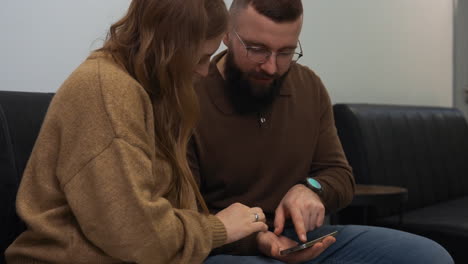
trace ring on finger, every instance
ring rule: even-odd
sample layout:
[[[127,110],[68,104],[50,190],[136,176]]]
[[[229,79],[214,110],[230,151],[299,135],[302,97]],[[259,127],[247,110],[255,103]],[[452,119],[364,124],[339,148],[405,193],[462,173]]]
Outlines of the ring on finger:
[[[255,219],[254,222],[258,222],[260,218],[258,213],[254,213],[254,214]]]

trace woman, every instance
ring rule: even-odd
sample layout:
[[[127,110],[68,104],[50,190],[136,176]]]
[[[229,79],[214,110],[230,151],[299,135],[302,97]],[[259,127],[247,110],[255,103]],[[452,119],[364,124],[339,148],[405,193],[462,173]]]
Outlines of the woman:
[[[267,228],[263,222],[264,216],[260,208],[250,208],[240,204],[232,205],[216,215],[210,215],[188,167],[186,156],[186,145],[197,117],[198,110],[192,83],[196,73],[206,73],[210,54],[216,50],[226,27],[226,8],[222,0],[133,0],[126,16],[111,27],[109,36],[102,49],[94,53],[72,73],[54,97],[25,171],[18,195],[17,211],[29,228],[6,250],[7,263],[201,263],[212,249]]]

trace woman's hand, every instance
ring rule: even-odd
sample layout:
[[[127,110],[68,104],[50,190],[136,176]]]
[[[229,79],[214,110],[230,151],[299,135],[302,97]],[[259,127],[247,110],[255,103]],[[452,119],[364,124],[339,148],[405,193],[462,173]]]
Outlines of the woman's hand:
[[[223,222],[227,232],[227,239],[226,244],[228,244],[243,238],[253,233],[262,231],[266,231],[268,227],[265,223],[265,216],[262,209],[258,207],[253,207],[251,208],[240,203],[235,203],[221,211],[215,215]]]

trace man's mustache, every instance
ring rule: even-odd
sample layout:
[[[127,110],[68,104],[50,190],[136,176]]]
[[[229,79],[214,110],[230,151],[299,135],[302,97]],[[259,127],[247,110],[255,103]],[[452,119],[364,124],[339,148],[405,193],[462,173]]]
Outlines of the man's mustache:
[[[259,79],[276,79],[280,77],[280,75],[279,74],[275,74],[271,75],[267,73],[263,72],[254,72],[250,74],[249,73],[250,77],[251,77]]]

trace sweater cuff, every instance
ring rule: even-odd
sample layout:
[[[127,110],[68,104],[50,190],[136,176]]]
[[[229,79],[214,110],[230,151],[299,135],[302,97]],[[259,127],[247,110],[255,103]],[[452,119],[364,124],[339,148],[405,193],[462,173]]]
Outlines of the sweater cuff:
[[[212,249],[217,248],[225,244],[227,239],[227,234],[226,229],[224,225],[219,218],[213,215],[208,215],[208,219],[212,228],[212,240],[213,244],[212,245]]]

